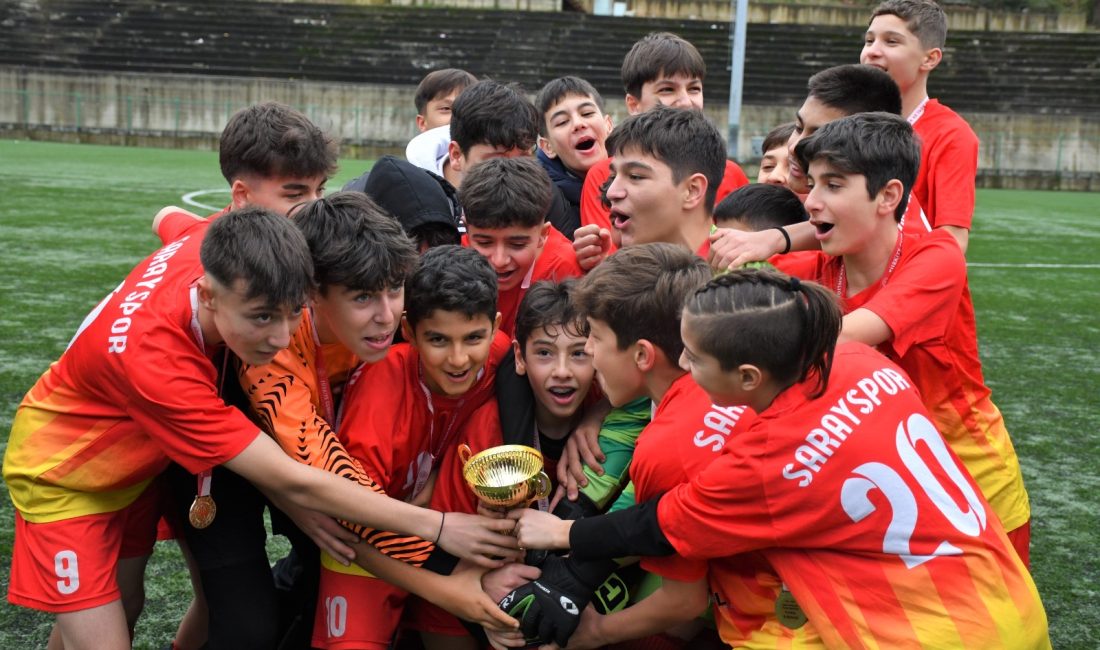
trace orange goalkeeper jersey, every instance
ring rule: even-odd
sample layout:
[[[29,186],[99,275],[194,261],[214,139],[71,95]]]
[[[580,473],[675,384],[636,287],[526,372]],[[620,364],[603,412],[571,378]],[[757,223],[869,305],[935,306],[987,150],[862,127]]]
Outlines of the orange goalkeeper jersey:
[[[289,347],[279,353],[271,364],[260,367],[241,365],[239,378],[255,414],[266,431],[273,436],[286,453],[300,462],[345,477],[379,492],[384,490],[365,470],[358,460],[350,456],[328,420],[326,412],[323,386],[327,383],[333,401],[359,362],[358,358],[340,343],[318,346],[312,316],[306,316],[293,336]],[[376,530],[348,522],[341,522],[382,552],[394,558],[416,565],[422,564],[434,548],[433,544],[420,538]],[[317,363],[318,349],[323,356],[322,364]],[[325,377],[318,376],[322,366]]]

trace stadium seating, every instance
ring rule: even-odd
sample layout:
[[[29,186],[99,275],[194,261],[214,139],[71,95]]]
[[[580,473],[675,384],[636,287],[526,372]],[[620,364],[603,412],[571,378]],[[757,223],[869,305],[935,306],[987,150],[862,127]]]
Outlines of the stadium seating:
[[[503,80],[520,82],[532,90],[555,76],[572,73],[584,76],[609,96],[620,96],[619,63],[632,43],[650,30],[673,30],[698,45],[708,62],[707,99],[724,103],[728,93],[729,37],[726,23],[600,17],[574,13],[535,13],[214,0],[184,0],[172,3],[143,0],[28,0],[0,3],[0,65],[52,69],[201,74],[413,85],[432,68],[455,66]],[[952,32],[944,63],[932,78],[930,91],[958,110],[1072,114],[1094,113],[1100,105],[1100,40],[1093,34]],[[819,69],[856,60],[860,46],[858,29],[753,23],[749,27],[744,103],[760,105],[794,105],[803,98],[806,78]]]

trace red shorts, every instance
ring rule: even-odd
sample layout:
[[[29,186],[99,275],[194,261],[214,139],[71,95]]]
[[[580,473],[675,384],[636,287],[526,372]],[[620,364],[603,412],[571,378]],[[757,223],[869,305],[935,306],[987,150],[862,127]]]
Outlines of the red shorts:
[[[1030,518],[1026,523],[1011,531],[1007,532],[1007,536],[1010,542],[1017,552],[1023,563],[1026,568],[1030,569],[1029,562],[1030,538]]]
[[[313,632],[312,645],[316,648],[335,650],[355,648],[374,650],[386,650],[391,647],[391,643],[398,628],[408,593],[380,579],[363,575],[353,575],[333,570],[322,564]]]
[[[73,612],[97,607],[121,598],[116,573],[118,560],[151,554],[156,537],[157,523],[161,511],[159,483],[153,482],[132,504],[116,512],[88,515],[46,523],[26,522],[17,510],[15,514],[15,531],[8,599],[12,604],[54,613]]]
[[[469,636],[469,632],[459,619],[445,610],[417,596],[410,596],[405,612],[404,627],[411,630],[449,636]]]

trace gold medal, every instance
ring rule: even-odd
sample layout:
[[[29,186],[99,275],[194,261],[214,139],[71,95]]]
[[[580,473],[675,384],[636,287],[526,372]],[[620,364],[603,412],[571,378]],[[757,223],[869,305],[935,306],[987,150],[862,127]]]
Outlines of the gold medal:
[[[198,529],[203,529],[207,527],[214,521],[217,510],[216,505],[212,497],[209,494],[196,496],[189,510],[189,520],[192,526]]]
[[[803,626],[807,622],[807,618],[799,605],[789,590],[784,586],[776,599],[775,612],[778,620],[783,626],[789,629],[797,629]]]

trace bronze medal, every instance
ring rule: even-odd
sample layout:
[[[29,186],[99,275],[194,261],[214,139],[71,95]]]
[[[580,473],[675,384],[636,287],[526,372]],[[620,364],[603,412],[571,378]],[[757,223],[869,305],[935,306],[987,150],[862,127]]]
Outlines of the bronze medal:
[[[775,611],[778,621],[785,627],[789,629],[797,629],[803,626],[807,622],[807,618],[799,605],[789,590],[784,587],[778,595],[776,599]]]
[[[203,529],[207,527],[214,521],[217,510],[216,505],[212,497],[209,494],[196,496],[189,510],[189,520],[192,526],[198,529]]]

